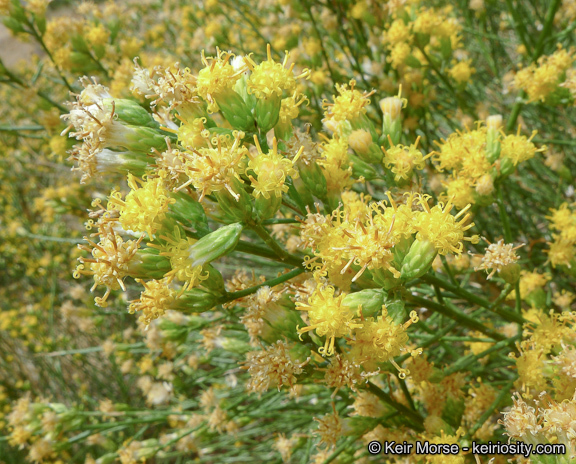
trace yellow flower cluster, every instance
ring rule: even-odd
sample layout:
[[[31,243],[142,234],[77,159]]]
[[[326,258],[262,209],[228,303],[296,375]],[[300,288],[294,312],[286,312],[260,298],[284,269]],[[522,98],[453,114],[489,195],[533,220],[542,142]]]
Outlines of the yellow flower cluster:
[[[512,173],[517,165],[534,157],[536,153],[544,151],[546,147],[537,148],[532,140],[536,134],[535,130],[529,138],[520,134],[520,127],[517,134],[506,135],[501,129],[502,116],[497,115],[487,118],[485,127],[483,121],[477,123],[476,129],[469,129],[452,133],[446,140],[442,139],[441,143],[435,142],[439,148],[434,154],[435,167],[441,172],[448,171],[451,175],[443,183],[446,189],[445,197],[450,198],[458,208],[462,208],[469,204],[485,201],[495,190],[495,183]]]
[[[549,247],[548,254],[550,262],[554,267],[559,266],[565,266],[571,270],[576,256],[576,213],[573,209],[573,205],[564,202],[559,208],[550,210],[551,214],[547,218],[550,224],[550,229],[558,232],[552,234],[552,239],[549,243]]]
[[[560,44],[558,50],[551,55],[539,58],[537,64],[533,64],[517,72],[514,78],[514,85],[518,88],[523,90],[528,94],[529,102],[540,101],[544,101],[554,92],[558,90],[560,85],[566,80],[566,73],[575,60],[574,51],[564,49]]]

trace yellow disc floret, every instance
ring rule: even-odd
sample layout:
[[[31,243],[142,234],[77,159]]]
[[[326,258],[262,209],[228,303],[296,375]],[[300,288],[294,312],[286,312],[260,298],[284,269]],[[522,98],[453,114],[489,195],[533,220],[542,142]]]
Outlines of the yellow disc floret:
[[[128,184],[132,189],[130,193],[126,196],[125,200],[121,200],[121,196],[119,192],[113,192],[110,198],[109,207],[118,210],[120,215],[119,222],[125,230],[131,230],[137,232],[146,232],[151,240],[154,234],[162,227],[162,222],[165,218],[170,204],[176,201],[169,197],[169,193],[165,187],[161,178],[155,178],[142,181],[136,178],[132,174],[128,174]]]
[[[350,334],[352,329],[363,326],[354,319],[355,311],[347,306],[343,305],[342,301],[345,295],[334,297],[335,289],[331,286],[322,286],[320,283],[308,299],[307,303],[297,302],[296,309],[307,311],[310,325],[297,330],[301,334],[315,329],[317,336],[326,336],[326,341],[324,347],[319,348],[319,352],[324,355],[332,355],[334,351],[335,338],[345,336]]]
[[[340,85],[336,84],[336,88],[340,95],[334,98],[334,104],[324,103],[325,110],[325,115],[327,119],[332,119],[336,121],[353,120],[366,113],[366,106],[370,104],[369,97],[376,92],[374,91],[367,93],[363,93],[355,89],[356,81],[351,79],[349,90],[346,84]]]
[[[237,198],[238,194],[233,191],[232,184],[235,179],[239,180],[239,176],[243,171],[242,159],[247,155],[248,150],[244,147],[240,146],[240,141],[243,135],[242,133],[236,133],[235,139],[231,146],[219,136],[216,142],[216,147],[207,139],[208,147],[193,150],[192,153],[187,155],[184,169],[184,173],[188,176],[189,180],[175,190],[180,190],[191,184],[197,189],[201,191],[200,200],[211,193],[220,191],[224,189],[228,190],[233,197]]]
[[[257,199],[260,195],[267,199],[273,195],[278,198],[288,191],[288,187],[285,183],[288,176],[295,178],[298,177],[298,173],[293,164],[297,161],[299,154],[291,160],[278,153],[276,137],[273,140],[273,149],[266,156],[262,151],[256,136],[254,138],[258,151],[258,156],[254,157],[249,161],[247,169],[252,171],[256,174],[257,180],[251,174],[249,177],[254,188],[253,194]],[[302,147],[300,151],[304,151]]]
[[[269,98],[273,96],[282,97],[284,92],[292,93],[296,87],[296,79],[309,76],[310,72],[306,69],[296,77],[293,72],[294,64],[286,68],[289,56],[287,52],[282,63],[272,60],[270,44],[267,45],[267,60],[257,64],[249,55],[243,59],[252,72],[248,80],[247,87],[248,93],[255,95],[259,99]]]
[[[208,102],[208,111],[212,112],[216,112],[219,108],[215,99],[220,95],[231,89],[235,83],[245,71],[244,67],[237,70],[228,61],[234,56],[230,53],[217,49],[217,56],[206,58],[202,51],[202,61],[205,66],[199,73],[197,79],[197,92],[204,100]]]
[[[102,224],[99,230],[100,240],[98,244],[86,237],[84,238],[92,248],[82,245],[77,245],[81,249],[87,251],[92,254],[92,258],[78,258],[82,264],[78,265],[74,273],[74,277],[78,279],[81,274],[88,275],[93,275],[94,280],[94,284],[90,291],[101,285],[107,288],[105,295],[102,297],[96,297],[95,301],[98,306],[105,307],[107,299],[111,291],[121,289],[126,290],[123,280],[126,276],[130,274],[130,265],[137,251],[143,236],[137,241],[129,240],[125,242],[120,236],[115,233],[111,224]],[[85,263],[89,263],[90,270],[85,270]]]
[[[416,222],[417,238],[422,241],[427,240],[432,243],[439,253],[443,255],[450,253],[455,253],[460,254],[463,250],[463,240],[471,241],[476,244],[479,240],[478,236],[468,237],[464,237],[464,232],[474,226],[474,223],[464,225],[470,217],[470,214],[466,214],[458,223],[457,219],[464,215],[471,205],[464,208],[455,216],[450,215],[453,206],[450,202],[445,205],[440,203],[430,209],[428,203],[429,195],[420,195],[419,202],[424,209],[424,211],[418,214]]]
[[[391,170],[394,175],[395,181],[406,180],[410,177],[414,169],[424,169],[425,165],[424,161],[433,154],[423,156],[419,149],[417,148],[420,137],[418,137],[415,143],[409,146],[399,145],[394,145],[389,135],[391,147],[387,150],[383,148],[385,155],[383,161],[386,167]]]
[[[176,292],[169,287],[169,281],[165,279],[160,281],[154,280],[146,282],[136,279],[139,282],[146,288],[141,294],[140,298],[131,302],[129,306],[129,312],[132,314],[138,311],[143,312],[138,320],[148,326],[151,321],[164,315],[166,310],[170,309],[175,299]]]

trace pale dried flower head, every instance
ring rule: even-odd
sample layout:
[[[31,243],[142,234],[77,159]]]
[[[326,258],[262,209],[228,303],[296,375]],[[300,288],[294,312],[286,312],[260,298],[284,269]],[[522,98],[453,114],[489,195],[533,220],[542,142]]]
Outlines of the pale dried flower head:
[[[475,268],[476,271],[481,270],[487,270],[492,269],[487,278],[490,279],[496,272],[500,272],[506,266],[510,264],[514,264],[519,258],[515,252],[516,249],[520,248],[523,244],[516,247],[511,244],[505,244],[503,240],[499,240],[498,243],[490,244],[482,258],[481,264]]]
[[[308,361],[301,363],[292,359],[289,352],[289,345],[284,341],[278,341],[266,349],[247,353],[247,360],[244,364],[243,368],[249,371],[251,378],[248,382],[246,387],[249,392],[265,392],[272,386],[277,386],[279,391],[284,384],[293,387],[296,381],[296,375],[302,374],[302,368]]]

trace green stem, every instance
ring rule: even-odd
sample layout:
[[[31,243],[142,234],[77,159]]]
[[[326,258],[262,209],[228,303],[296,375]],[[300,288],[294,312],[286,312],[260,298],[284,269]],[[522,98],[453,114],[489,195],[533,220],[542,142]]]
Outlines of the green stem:
[[[431,309],[456,321],[469,328],[480,332],[495,340],[502,340],[506,338],[503,334],[499,333],[492,329],[486,327],[476,319],[473,318],[459,311],[452,304],[441,305],[439,304],[420,297],[410,295],[406,298],[408,302],[413,304]]]
[[[470,365],[494,352],[515,344],[518,339],[519,341],[522,337],[522,333],[511,338],[506,338],[496,343],[491,347],[476,355],[471,354],[464,357],[460,359],[455,363],[448,368],[442,371],[445,376],[447,376],[456,372],[466,370]]]
[[[323,36],[320,32],[316,21],[313,15],[312,10],[308,2],[309,1],[304,0],[303,2],[307,11],[308,15],[310,19],[315,32],[320,43],[322,54],[325,62],[332,81],[333,83],[337,83],[337,79],[334,73],[330,64],[330,59],[325,49],[323,40]]]
[[[302,267],[302,261],[298,258],[291,255],[283,249],[262,225],[257,223],[247,224],[270,248],[282,262],[300,267]]]
[[[513,239],[509,219],[505,206],[502,193],[502,185],[497,186],[497,202],[500,216],[504,231],[504,238],[507,243],[512,243]]]
[[[289,280],[305,272],[305,269],[301,268],[297,268],[276,278],[269,280],[257,285],[237,292],[227,293],[219,303],[220,304],[226,303],[249,295],[255,293],[259,289],[264,286],[273,287]]]
[[[532,55],[532,61],[535,62],[539,58],[543,51],[546,39],[549,39],[551,29],[552,29],[554,17],[561,3],[561,0],[553,0],[548,9],[546,15],[544,26],[539,36],[538,42],[536,46]]]
[[[431,285],[437,285],[472,303],[476,304],[480,306],[496,313],[509,322],[514,322],[521,323],[525,322],[521,315],[515,313],[502,308],[497,307],[505,297],[512,290],[508,289],[508,293],[504,296],[500,295],[493,303],[460,287],[455,286],[448,282],[434,275],[427,274],[427,275],[421,277],[421,280]]]
[[[507,122],[506,131],[508,132],[512,131],[516,123],[518,117],[523,106],[526,95],[525,91],[521,91],[517,97],[516,101],[513,107],[509,118]]]
[[[371,382],[367,382],[367,390],[375,395],[385,403],[397,410],[399,412],[408,417],[413,423],[413,428],[417,431],[424,431],[423,423],[424,423],[423,419],[419,413],[408,408],[404,405],[396,401],[389,395],[381,389]]]

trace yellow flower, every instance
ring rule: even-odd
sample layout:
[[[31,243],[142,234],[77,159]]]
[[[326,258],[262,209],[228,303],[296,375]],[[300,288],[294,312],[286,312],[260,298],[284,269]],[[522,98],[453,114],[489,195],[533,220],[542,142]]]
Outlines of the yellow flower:
[[[206,138],[208,146],[196,149],[191,153],[185,153],[186,160],[183,170],[189,179],[175,190],[180,190],[191,184],[197,189],[201,191],[200,201],[207,195],[213,192],[218,192],[225,189],[235,198],[239,198],[238,194],[232,188],[232,181],[240,179],[239,175],[243,173],[244,169],[242,162],[248,152],[247,148],[239,145],[244,133],[235,133],[234,142],[230,145],[228,138],[217,137],[216,147]]]
[[[254,189],[253,194],[256,198],[262,196],[267,199],[271,198],[271,194],[278,198],[288,191],[288,187],[285,183],[288,177],[298,178],[298,171],[293,167],[299,156],[300,152],[291,160],[278,153],[276,137],[273,140],[273,149],[266,156],[262,151],[256,136],[254,138],[258,151],[258,156],[251,158],[246,169],[251,170],[256,174],[257,180],[251,175],[248,176]],[[299,152],[303,151],[302,147]]]
[[[90,248],[84,245],[78,245],[78,248],[87,251],[92,254],[92,258],[79,258],[80,263],[77,267],[74,273],[74,278],[79,278],[80,274],[87,275],[93,275],[94,283],[91,292],[98,286],[102,285],[107,288],[103,297],[95,297],[96,305],[106,307],[106,300],[112,290],[126,290],[123,280],[126,276],[130,274],[131,267],[131,263],[136,253],[143,238],[143,234],[137,242],[130,240],[125,242],[120,236],[115,233],[111,224],[105,224],[100,227],[99,232],[100,240],[98,244],[85,237],[85,240],[94,248]],[[85,263],[90,263],[90,270],[85,270]]]
[[[340,95],[334,97],[334,103],[324,103],[325,113],[326,118],[336,121],[352,121],[357,118],[366,113],[366,106],[370,104],[369,97],[375,93],[375,90],[368,93],[362,93],[355,89],[356,81],[352,79],[349,83],[350,89],[345,85],[336,84],[336,89]]]
[[[464,60],[457,63],[448,71],[450,75],[457,83],[461,84],[469,82],[472,74],[475,73],[475,69],[470,65],[473,60],[469,59],[468,60]]]
[[[128,174],[128,184],[131,188],[130,192],[123,201],[119,192],[113,192],[110,197],[108,208],[118,210],[120,215],[119,222],[125,230],[131,230],[137,232],[146,232],[151,240],[156,232],[162,228],[162,222],[165,218],[170,204],[175,203],[175,200],[169,197],[169,193],[165,187],[161,178],[155,178],[144,181],[139,180],[131,174]]]
[[[141,294],[140,298],[131,302],[129,306],[129,312],[132,314],[137,311],[143,312],[139,319],[144,325],[149,325],[151,321],[162,316],[174,301],[176,292],[169,287],[169,281],[165,279],[161,281],[153,280],[146,282],[136,279],[139,282],[146,288]]]
[[[220,95],[231,89],[244,72],[246,68],[235,69],[228,61],[234,56],[229,52],[223,52],[217,48],[217,56],[206,58],[202,50],[202,61],[205,66],[199,73],[197,79],[197,92],[204,100],[208,102],[208,110],[212,112],[218,111],[218,105],[215,99]]]
[[[440,254],[455,253],[460,254],[463,250],[463,239],[477,244],[479,240],[478,236],[465,237],[464,232],[474,226],[474,223],[464,225],[470,217],[470,214],[466,214],[458,223],[457,221],[470,207],[470,205],[464,208],[455,216],[450,215],[453,206],[449,201],[446,205],[440,203],[430,209],[428,203],[429,195],[420,195],[419,202],[424,209],[417,217],[415,228],[417,232],[417,238],[422,241],[427,240],[432,243]]]
[[[424,169],[425,165],[424,161],[428,158],[432,156],[432,153],[425,156],[417,149],[420,137],[417,138],[415,143],[408,146],[399,144],[395,146],[389,136],[391,147],[387,150],[382,147],[385,153],[384,160],[383,160],[385,167],[392,170],[396,182],[409,179],[414,169]]]
[[[283,63],[276,62],[272,59],[270,43],[267,47],[267,60],[257,64],[250,56],[244,57],[245,63],[252,72],[248,80],[247,87],[248,93],[253,94],[259,99],[268,98],[272,96],[282,97],[284,91],[291,93],[296,89],[296,79],[309,76],[310,72],[307,68],[301,73],[295,76],[293,70],[295,65],[293,64],[286,68],[289,56],[287,51]]]
[[[284,124],[288,124],[294,119],[298,117],[299,113],[299,106],[306,101],[307,101],[307,97],[301,94],[298,100],[297,96],[297,92],[295,92],[293,96],[282,99],[280,111],[279,115],[279,119],[280,123]]]
[[[538,131],[533,131],[529,138],[520,134],[520,127],[519,125],[517,134],[506,135],[501,143],[501,155],[503,158],[507,158],[511,160],[515,166],[524,161],[533,158],[535,154],[546,150],[545,146],[538,149],[536,147],[531,141]]]
[[[319,349],[320,354],[331,356],[334,352],[335,338],[350,335],[354,328],[362,327],[363,325],[354,320],[356,310],[344,305],[342,301],[345,295],[334,296],[335,291],[334,287],[328,285],[323,286],[320,282],[313,293],[308,299],[306,303],[302,302],[296,302],[296,309],[307,311],[310,325],[298,330],[299,335],[315,329],[317,335],[321,337],[326,336],[325,346]]]
[[[368,370],[373,370],[375,363],[388,361],[392,358],[399,355],[408,341],[408,337],[406,330],[411,324],[419,321],[415,311],[410,314],[410,320],[404,324],[397,324],[388,314],[386,307],[382,307],[382,315],[375,318],[369,317],[362,321],[362,327],[355,329],[355,338],[351,341],[352,347],[350,355],[354,362],[361,365],[367,363],[365,366]]]

